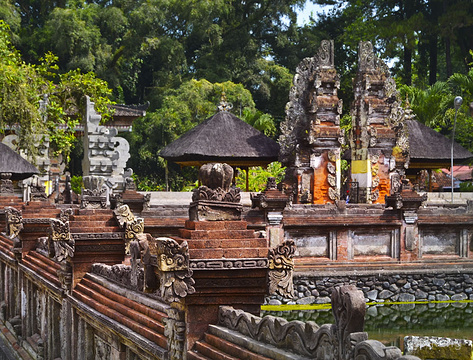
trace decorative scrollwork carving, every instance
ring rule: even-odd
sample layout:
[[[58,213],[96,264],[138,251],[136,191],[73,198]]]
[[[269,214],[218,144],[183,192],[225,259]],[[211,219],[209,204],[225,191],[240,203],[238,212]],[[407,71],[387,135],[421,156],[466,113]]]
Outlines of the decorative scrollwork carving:
[[[340,198],[339,189],[337,188],[330,187],[328,192],[329,194],[329,198],[334,201],[339,199]]]
[[[334,175],[330,174],[328,174],[327,179],[328,182],[331,187],[336,187],[336,177]]]
[[[322,40],[316,56],[317,61],[319,66],[329,67],[333,67],[334,65],[334,57],[333,55],[334,51],[333,44],[333,40]]]
[[[268,276],[269,282],[269,293],[272,295],[280,295],[284,297],[294,297],[293,278],[293,274],[294,262],[293,258],[296,248],[293,240],[286,240],[274,249],[270,249],[268,257],[269,259],[269,272]]]
[[[51,243],[54,250],[54,254],[53,256],[57,261],[62,262],[74,257],[75,247],[75,240],[71,237],[69,225],[69,222],[64,222],[58,219],[50,218],[51,233],[49,237],[50,247],[51,249]]]
[[[60,213],[58,217],[62,222],[67,222],[74,213],[71,207],[67,209],[61,209]]]
[[[21,210],[18,210],[12,207],[5,207],[6,223],[6,235],[11,239],[18,238],[19,233],[23,228],[23,221],[22,214]]]
[[[164,319],[165,324],[164,335],[168,338],[169,360],[180,360],[184,358],[186,332],[185,313],[173,308],[168,308],[166,311],[168,317]]]

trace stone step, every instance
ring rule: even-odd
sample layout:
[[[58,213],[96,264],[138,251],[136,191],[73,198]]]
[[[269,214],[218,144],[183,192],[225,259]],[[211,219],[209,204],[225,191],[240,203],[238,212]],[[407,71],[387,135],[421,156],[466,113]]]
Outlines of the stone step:
[[[186,220],[185,227],[190,230],[247,230],[247,221],[196,221]]]
[[[217,349],[238,359],[264,360],[270,360],[270,358],[259,355],[245,348],[211,334],[206,333],[204,338],[207,343]]]
[[[206,343],[201,341],[197,341],[195,344],[195,350],[200,354],[204,355],[207,359],[218,360],[239,360],[239,358],[237,358],[233,357]]]
[[[219,239],[207,240],[203,239],[201,240],[187,239],[189,249],[200,249],[213,248],[211,249],[220,248],[268,248],[267,239],[263,238],[237,239]]]

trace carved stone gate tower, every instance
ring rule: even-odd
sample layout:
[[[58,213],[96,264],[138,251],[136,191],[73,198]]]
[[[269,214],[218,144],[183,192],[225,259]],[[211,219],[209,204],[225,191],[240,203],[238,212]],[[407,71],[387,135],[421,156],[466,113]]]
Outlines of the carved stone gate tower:
[[[341,178],[340,163],[341,145],[343,141],[343,134],[340,128],[340,116],[342,108],[342,101],[338,99],[337,91],[340,85],[339,78],[334,66],[333,40],[323,40],[316,56],[304,59],[297,68],[286,109],[286,120],[281,124],[280,151],[280,161],[287,167],[284,185],[292,190],[294,203],[306,203],[321,204],[333,202],[340,198],[340,182]]]

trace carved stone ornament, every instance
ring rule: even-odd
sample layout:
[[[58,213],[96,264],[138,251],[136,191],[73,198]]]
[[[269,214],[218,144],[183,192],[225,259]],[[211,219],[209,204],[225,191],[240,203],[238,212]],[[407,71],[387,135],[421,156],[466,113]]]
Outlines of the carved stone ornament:
[[[66,294],[70,294],[70,293],[72,286],[73,280],[72,282],[73,276],[72,267],[70,263],[66,261],[65,261],[61,263],[61,269],[57,269],[57,274],[60,282],[61,282],[62,287]]]
[[[339,200],[340,197],[338,188],[336,188],[330,187],[328,192],[329,194],[329,198],[334,201],[337,200]]]
[[[155,269],[156,276],[159,280],[159,294],[166,302],[175,302],[195,292],[194,286],[195,282],[192,276],[193,272],[189,267],[189,253],[187,241],[184,241],[180,244],[173,239],[169,238],[157,238],[149,244],[150,254],[156,256],[157,262]]]
[[[328,162],[327,165],[327,169],[330,174],[335,175],[336,173],[336,168],[334,164],[330,162]]]
[[[240,188],[235,187],[231,188],[227,191],[221,188],[212,189],[206,186],[201,186],[198,188],[193,190],[192,201],[195,202],[202,200],[214,201],[236,203],[240,203],[241,199]]]
[[[269,267],[268,279],[269,281],[269,295],[279,295],[288,298],[292,298],[294,295],[293,276],[294,262],[293,257],[296,250],[295,244],[293,240],[287,240],[275,248],[269,250]]]
[[[184,312],[173,308],[169,308],[165,311],[168,317],[163,319],[165,324],[164,333],[168,340],[169,360],[181,360],[185,358],[184,354],[185,348],[186,331],[185,314]]]
[[[64,222],[58,219],[50,218],[51,233],[49,237],[50,248],[52,247],[54,251],[54,255],[53,256],[57,261],[61,262],[65,261],[74,257],[75,247],[75,240],[71,237],[69,225],[69,222]]]
[[[336,177],[334,175],[330,174],[328,174],[327,178],[328,182],[331,187],[336,187]]]
[[[334,67],[334,41],[332,40],[322,40],[316,56],[317,62],[318,60],[318,65],[324,67]]]
[[[7,194],[12,194],[14,193],[14,189],[12,181],[11,182],[10,177],[13,175],[10,173],[1,173],[0,176],[0,193]]]
[[[363,293],[351,285],[336,288],[332,297],[332,309],[337,323],[319,326],[314,322],[288,321],[282,318],[271,316],[259,317],[243,311],[227,306],[220,306],[219,311],[218,325],[232,331],[237,332],[246,337],[267,345],[285,349],[294,354],[294,358],[314,359],[349,360],[421,360],[414,356],[403,356],[399,348],[392,346],[387,347],[379,341],[373,340],[367,340],[367,333],[363,332],[365,305]]]
[[[375,56],[373,50],[373,46],[371,42],[369,41],[362,41],[360,42],[359,43],[359,49],[358,53],[359,59],[358,61],[359,65],[359,71],[361,70],[362,71],[372,69],[375,67]]]
[[[21,210],[18,210],[12,207],[5,207],[6,223],[6,235],[11,239],[18,238],[19,233],[23,228],[23,221],[22,214]]]
[[[115,217],[120,225],[125,231],[125,253],[130,256],[130,242],[136,239],[138,234],[142,234],[144,231],[144,218],[136,218],[127,204],[120,206],[113,210]]]
[[[105,186],[105,178],[102,176],[84,176],[83,178],[84,188],[82,189],[81,202],[81,208],[89,208],[93,209],[100,208],[107,208],[107,199],[106,197],[107,189]]]
[[[68,222],[70,218],[73,214],[73,212],[72,208],[67,208],[69,209],[61,209],[59,216],[59,219],[63,222]]]
[[[340,287],[336,287],[332,292],[332,312],[334,316],[336,325],[335,324],[336,337],[338,344],[338,359],[352,359],[354,348],[356,343],[353,338],[354,334],[357,340],[361,339],[366,340],[367,334],[363,332],[364,326],[364,320],[366,309],[365,301],[363,293],[357,289],[354,285],[347,285]],[[356,336],[358,332],[360,336]]]
[[[31,199],[31,201],[43,201],[47,199],[47,196],[45,190],[45,186],[38,184],[36,185],[32,185],[30,189],[31,189],[31,195],[30,193]]]

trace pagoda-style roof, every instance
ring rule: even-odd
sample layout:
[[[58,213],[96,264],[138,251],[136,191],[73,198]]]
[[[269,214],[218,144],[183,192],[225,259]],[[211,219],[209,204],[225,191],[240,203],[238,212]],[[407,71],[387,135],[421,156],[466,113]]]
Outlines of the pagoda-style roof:
[[[263,134],[228,111],[220,111],[216,114],[195,127],[167,146],[159,152],[159,156],[185,166],[200,166],[209,162],[224,162],[232,166],[246,167],[251,166],[265,166],[270,163],[278,160],[279,146],[276,142]]]
[[[39,173],[38,169],[5,144],[0,143],[0,174],[5,173],[12,173],[11,180],[21,180],[29,177],[35,174]]]
[[[416,120],[406,120],[409,136],[410,158],[409,168],[435,169],[440,168],[449,167],[451,162],[451,139],[448,138],[425,125]],[[454,164],[460,164],[473,157],[473,154],[454,141],[454,152],[453,156],[454,160]]]

